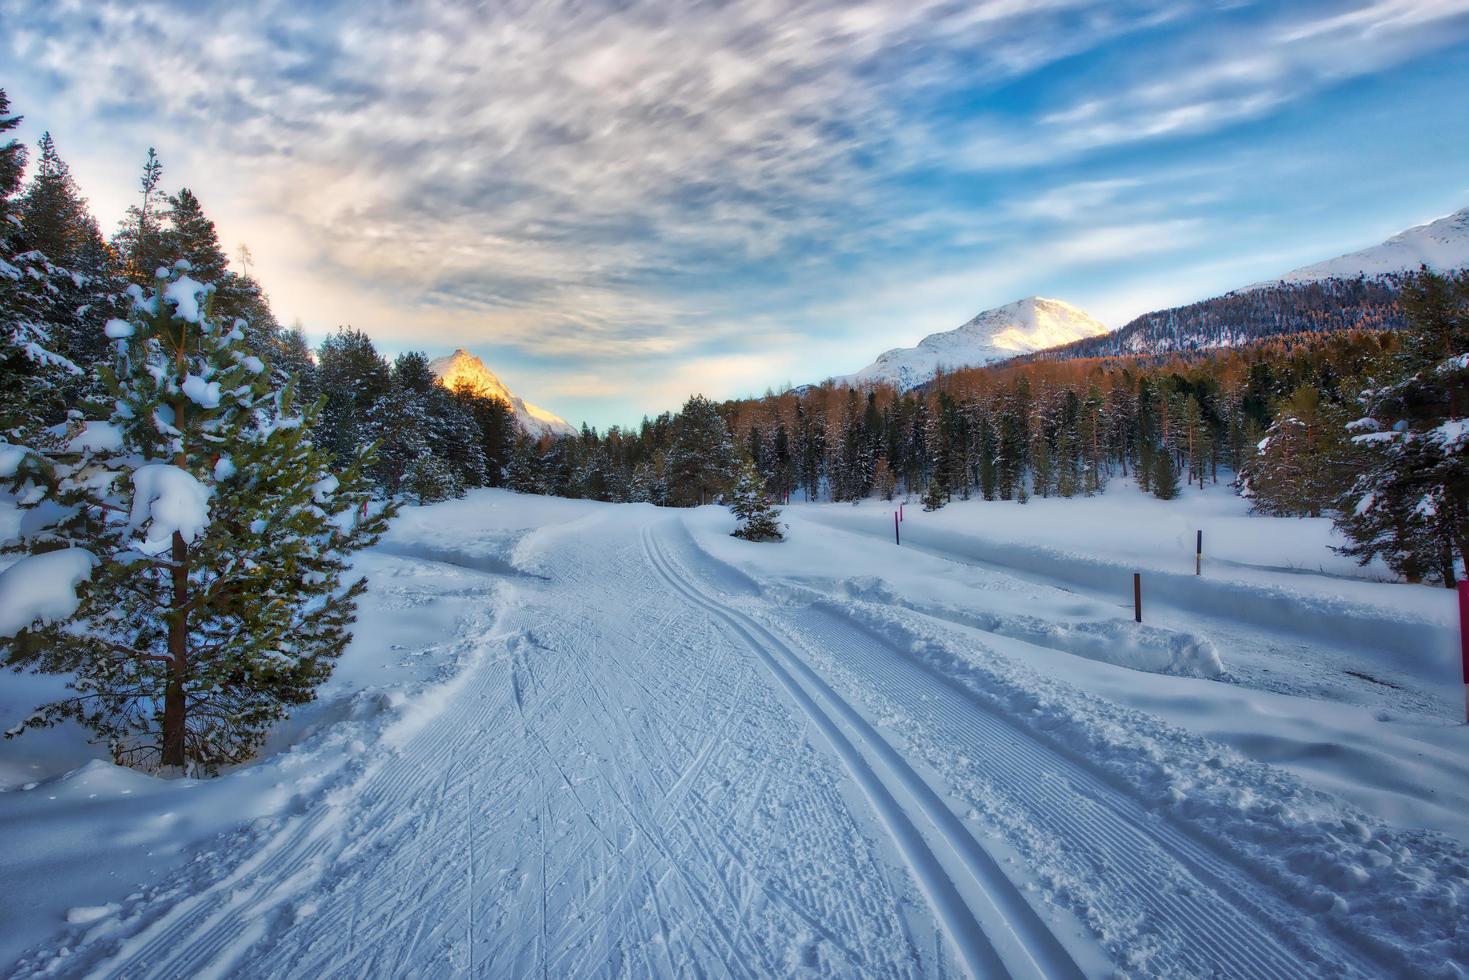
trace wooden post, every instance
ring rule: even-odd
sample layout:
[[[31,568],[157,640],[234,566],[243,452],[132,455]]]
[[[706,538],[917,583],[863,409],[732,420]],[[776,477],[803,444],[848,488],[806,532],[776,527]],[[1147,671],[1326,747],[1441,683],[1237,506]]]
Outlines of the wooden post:
[[[1197,530],[1196,559],[1196,575],[1201,575],[1202,543],[1202,530]]]
[[[1465,722],[1469,725],[1469,581],[1460,580],[1457,584],[1461,630],[1461,661],[1462,676],[1465,692]]]
[[[899,529],[900,519],[898,511],[894,513],[895,544],[900,545],[900,533]]]
[[[1134,596],[1135,622],[1142,623],[1141,583],[1141,578],[1140,573],[1134,573]]]
[[[899,515],[899,519],[900,523],[905,520],[904,511],[904,502],[900,501]]]

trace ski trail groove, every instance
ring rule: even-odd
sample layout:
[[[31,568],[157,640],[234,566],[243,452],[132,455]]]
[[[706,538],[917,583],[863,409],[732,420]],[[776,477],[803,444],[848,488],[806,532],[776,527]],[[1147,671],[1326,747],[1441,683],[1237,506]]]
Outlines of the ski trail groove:
[[[1259,977],[1263,980],[1299,976],[1337,976],[1375,973],[1348,951],[1323,947],[1307,915],[1275,896],[1258,882],[1069,758],[1058,753],[968,695],[954,680],[898,651],[857,624],[822,608],[802,609],[800,620],[783,616],[781,625],[799,640],[804,656],[743,612],[697,588],[697,575],[678,568],[650,531],[645,533],[651,557],[668,582],[747,635],[747,642],[771,648],[838,716],[862,718],[808,663],[848,676],[866,701],[873,696],[912,716],[926,741],[934,771],[943,771],[943,751],[961,753],[966,767],[978,770],[986,788],[1014,800],[1035,828],[1075,850],[1101,885],[1093,899],[1113,917],[1141,916],[1147,933],[1166,939],[1167,947],[1153,952],[1146,969],[1166,975]],[[953,846],[972,874],[983,849],[937,796],[929,799],[957,824]],[[886,738],[869,728],[877,750],[899,755]],[[695,562],[716,562],[687,540]],[[911,765],[895,770],[923,782]]]
[[[964,964],[973,976],[1033,975],[1043,977],[1081,977],[1079,969],[1029,905],[988,856],[980,852],[946,806],[888,744],[775,637],[746,615],[708,596],[675,571],[652,531],[643,532],[649,559],[668,586],[731,627],[761,659],[830,744],[877,811],[941,920]],[[985,918],[989,923],[1002,922],[1010,933],[1003,956],[968,901],[962,896],[948,869],[956,856],[962,862],[993,909]],[[927,829],[950,854],[947,862],[934,852],[923,829]]]

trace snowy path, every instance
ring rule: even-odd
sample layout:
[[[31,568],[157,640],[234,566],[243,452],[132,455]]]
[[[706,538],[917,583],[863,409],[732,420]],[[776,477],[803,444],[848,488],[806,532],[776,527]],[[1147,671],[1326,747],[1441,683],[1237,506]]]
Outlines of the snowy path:
[[[610,510],[538,531],[501,590],[489,591],[464,640],[472,655],[436,705],[410,715],[355,779],[280,819],[225,839],[132,903],[119,919],[80,928],[7,971],[16,976],[803,976],[1107,976],[1119,968],[1139,976],[1332,977],[1379,973],[1383,968],[1184,827],[1147,809],[1100,771],[1048,744],[935,668],[833,608],[776,602],[741,573],[700,550],[677,515],[641,508]]]

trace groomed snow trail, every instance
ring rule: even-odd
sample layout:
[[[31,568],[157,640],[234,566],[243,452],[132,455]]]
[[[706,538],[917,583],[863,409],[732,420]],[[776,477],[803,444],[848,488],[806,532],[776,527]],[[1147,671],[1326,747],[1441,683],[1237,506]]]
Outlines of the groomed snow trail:
[[[1319,934],[1310,917],[1176,827],[1150,813],[1090,771],[984,707],[952,681],[828,608],[781,608],[759,600],[740,574],[704,554],[682,530],[669,523],[645,533],[650,556],[669,584],[729,624],[784,678],[793,678],[815,710],[846,731],[932,841],[951,881],[969,896],[975,920],[983,925],[1010,975],[1061,976],[1076,968],[951,805],[1043,843],[1057,868],[1071,870],[1061,881],[1100,932],[1117,966],[1153,975],[1257,977],[1346,976],[1373,972],[1372,967]],[[711,581],[734,585],[723,593]]]
[[[463,624],[463,671],[336,790],[286,816],[220,841],[171,878],[130,899],[117,919],[78,928],[4,972],[18,977],[703,976],[985,976],[1336,977],[1375,972],[1313,926],[1310,917],[1186,832],[974,698],[959,684],[830,608],[776,603],[741,573],[700,551],[676,515],[623,507],[535,532],[520,551],[521,577],[482,572],[501,584]]]

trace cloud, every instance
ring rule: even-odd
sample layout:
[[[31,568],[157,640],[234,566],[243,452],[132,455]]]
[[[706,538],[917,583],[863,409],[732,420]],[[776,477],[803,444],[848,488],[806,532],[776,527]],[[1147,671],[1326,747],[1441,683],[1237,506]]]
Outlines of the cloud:
[[[830,0],[505,2],[361,0],[226,2],[0,0],[0,22],[20,26],[2,40],[22,87],[60,117],[107,121],[92,152],[101,159],[159,144],[169,185],[191,184],[226,230],[250,241],[276,304],[319,328],[349,321],[394,345],[478,345],[568,372],[567,392],[660,393],[651,373],[730,386],[806,365],[825,342],[911,283],[946,280],[1025,281],[1036,265],[1088,267],[1196,243],[1203,229],[1190,209],[1210,189],[1146,163],[1125,172],[1074,174],[1062,164],[1142,141],[1183,138],[1270,114],[1350,74],[1375,70],[1452,41],[1464,3],[1386,0],[1306,15],[1289,8],[1242,19],[1201,0]],[[94,199],[120,209],[133,183],[124,169],[117,196]]]

